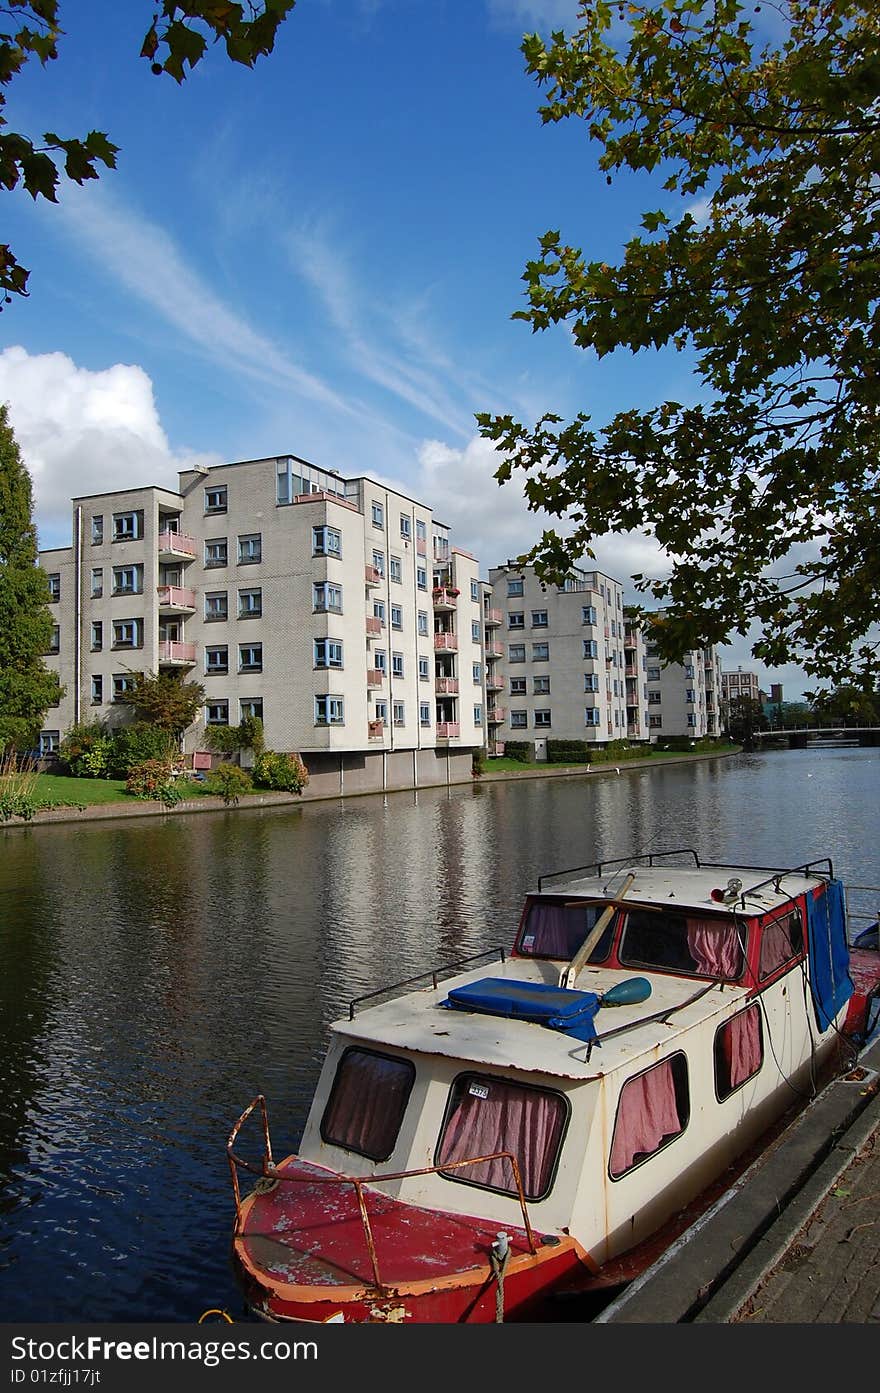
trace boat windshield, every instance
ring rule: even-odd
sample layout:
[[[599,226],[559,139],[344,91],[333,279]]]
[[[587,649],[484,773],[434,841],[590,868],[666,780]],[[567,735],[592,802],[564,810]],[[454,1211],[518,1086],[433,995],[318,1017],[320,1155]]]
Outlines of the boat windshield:
[[[534,899],[528,907],[517,945],[517,952],[523,956],[551,959],[570,962],[608,905],[600,903],[549,898]],[[589,957],[590,962],[603,962],[609,955],[613,937],[615,916],[613,915]]]
[[[620,962],[626,966],[653,967],[675,973],[709,977],[725,980],[738,980],[743,970],[744,926],[729,918],[708,918],[661,910],[629,910],[626,915],[619,950]]]

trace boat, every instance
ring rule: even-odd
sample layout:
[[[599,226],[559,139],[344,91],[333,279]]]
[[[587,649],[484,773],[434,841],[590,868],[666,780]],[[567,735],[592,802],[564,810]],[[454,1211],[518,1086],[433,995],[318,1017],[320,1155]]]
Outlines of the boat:
[[[634,1278],[755,1152],[792,1109],[815,1095],[824,1073],[851,1065],[879,1015],[880,952],[849,946],[847,895],[828,858],[792,867],[718,866],[689,848],[629,857],[543,876],[525,901],[513,947],[440,969],[350,1003],[348,1016],[335,1024],[297,1154],[274,1163],[266,1099],[257,1096],[236,1120],[226,1145],[235,1201],[232,1256],[250,1311],[267,1321],[386,1323],[475,1323],[556,1319],[568,1295],[608,1290]],[[252,1116],[263,1134],[253,1160],[242,1154],[241,1130]],[[245,1197],[241,1177],[259,1176]]]

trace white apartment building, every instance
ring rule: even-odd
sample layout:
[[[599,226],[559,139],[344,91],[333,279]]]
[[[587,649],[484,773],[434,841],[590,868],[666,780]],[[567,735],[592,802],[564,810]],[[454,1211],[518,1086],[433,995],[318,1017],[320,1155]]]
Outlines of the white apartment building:
[[[489,662],[488,715],[491,750],[501,740],[534,740],[538,759],[546,752],[546,739],[575,739],[602,745],[619,738],[647,739],[647,710],[640,634],[626,623],[622,584],[600,572],[577,569],[562,587],[543,585],[532,568],[510,562],[490,570],[491,601],[486,608],[486,655]]]
[[[645,648],[649,734],[653,741],[661,737],[688,735],[695,739],[706,736],[715,737],[721,734],[721,718],[720,703],[721,681],[720,661],[714,646],[687,652],[681,664],[661,664],[657,647],[647,635]]]
[[[73,545],[41,553],[57,612],[56,639],[49,660],[67,689],[60,706],[49,713],[41,744],[50,750],[73,722],[95,718],[114,723],[131,718],[124,699],[136,673],[176,670],[205,687],[204,717],[186,733],[187,752],[206,748],[205,726],[237,724],[248,713],[262,718],[268,748],[302,753],[313,779],[351,791],[447,781],[470,771],[471,749],[485,742],[482,592],[476,559],[450,545],[448,528],[434,520],[432,509],[367,477],[348,478],[288,455],[181,472],[178,492],[148,487],[73,499]]]

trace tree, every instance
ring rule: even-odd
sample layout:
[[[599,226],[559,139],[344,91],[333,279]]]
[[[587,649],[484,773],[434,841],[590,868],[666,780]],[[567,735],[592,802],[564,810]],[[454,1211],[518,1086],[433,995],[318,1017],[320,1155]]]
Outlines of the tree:
[[[46,711],[64,695],[56,674],[47,670],[42,659],[51,647],[53,620],[49,607],[50,593],[47,574],[38,567],[37,535],[32,519],[32,491],[30,477],[23,463],[15,436],[9,423],[7,407],[0,404],[0,752],[9,745],[19,748],[32,747],[36,742]]]
[[[569,537],[547,530],[528,556],[545,579],[559,581],[599,535],[633,530],[652,533],[671,559],[669,575],[634,578],[666,611],[653,625],[662,655],[671,662],[698,644],[720,643],[758,623],[753,655],[773,667],[792,660],[823,679],[847,672],[861,684],[876,685],[878,654],[871,628],[880,620],[880,550],[877,546],[880,442],[880,280],[880,37],[873,0],[781,0],[764,35],[760,3],[749,16],[738,0],[667,0],[659,6],[587,0],[581,7],[578,33],[523,40],[527,69],[548,92],[540,113],[545,122],[584,120],[609,185],[618,170],[654,172],[663,182],[662,207],[645,213],[618,266],[591,259],[549,230],[524,274],[528,307],[516,313],[536,331],[565,323],[577,345],[601,357],[615,350],[688,349],[694,364],[696,405],[669,400],[621,412],[599,427],[585,411],[568,424],[549,411],[530,429],[506,416],[478,415],[481,433],[502,448],[501,483],[524,469],[527,502],[573,524]],[[670,213],[672,200],[684,197],[683,212]]]
[[[169,74],[180,84],[205,55],[209,38],[224,42],[228,59],[252,68],[258,57],[272,52],[277,29],[294,7],[297,0],[265,0],[238,5],[227,0],[160,0],[139,51],[156,75]],[[82,138],[64,138],[53,132],[46,132],[39,147],[24,134],[2,131],[5,121],[0,114],[0,186],[11,190],[20,184],[34,197],[56,202],[62,159],[65,176],[79,184],[99,177],[98,164],[114,169],[119,148],[103,132],[92,131]],[[7,86],[32,58],[44,65],[58,57],[58,43],[64,32],[59,24],[59,0],[9,0],[0,13],[0,88]],[[0,306],[10,303],[12,294],[27,295],[28,270],[18,262],[7,245],[0,245]],[[5,95],[0,89],[0,113],[5,105]]]
[[[734,741],[741,744],[747,749],[754,748],[754,732],[768,730],[768,724],[761,702],[746,695],[730,700],[727,721],[727,731],[730,738]]]
[[[203,686],[196,682],[184,682],[176,671],[161,672],[157,675],[140,673],[135,674],[133,687],[124,700],[135,710],[137,720],[168,732],[178,739],[194,721],[204,701],[205,693]]]
[[[872,726],[878,723],[878,709],[875,697],[853,686],[844,684],[837,687],[830,692],[806,693],[814,717],[825,722],[837,722],[844,724]]]

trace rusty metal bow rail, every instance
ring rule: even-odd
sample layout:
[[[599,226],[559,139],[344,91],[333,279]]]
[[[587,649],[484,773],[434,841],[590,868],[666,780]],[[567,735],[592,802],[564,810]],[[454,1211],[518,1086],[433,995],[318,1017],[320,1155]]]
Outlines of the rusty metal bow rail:
[[[497,1159],[506,1159],[511,1163],[529,1251],[533,1257],[537,1252],[533,1230],[529,1219],[520,1171],[516,1158],[511,1152],[501,1151],[418,1169],[360,1177],[340,1175],[324,1176],[308,1176],[288,1175],[278,1171],[273,1162],[266,1101],[264,1095],[257,1095],[234,1124],[226,1148],[236,1206],[235,1237],[242,1233],[242,1210],[238,1168],[243,1169],[262,1178],[277,1182],[337,1185],[351,1185],[355,1190],[375,1288],[384,1293],[372,1228],[363,1191],[366,1185],[399,1180],[468,1167]],[[263,1163],[259,1166],[236,1155],[233,1148],[242,1126],[259,1105],[264,1145]]]

